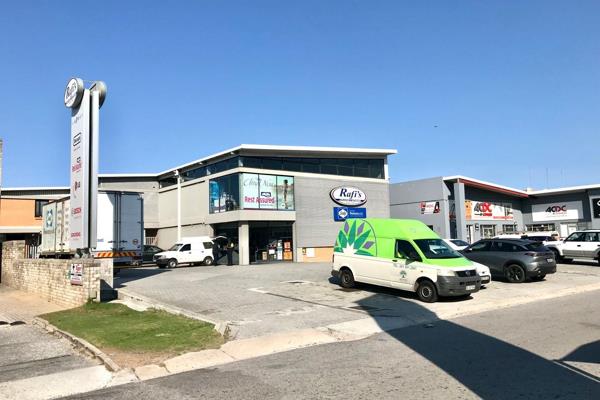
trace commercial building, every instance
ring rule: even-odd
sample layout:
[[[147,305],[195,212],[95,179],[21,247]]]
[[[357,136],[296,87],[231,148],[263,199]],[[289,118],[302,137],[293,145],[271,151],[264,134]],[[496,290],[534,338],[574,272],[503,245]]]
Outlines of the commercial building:
[[[243,145],[155,174],[105,174],[100,176],[99,188],[106,189],[139,191],[144,193],[146,240],[164,248],[171,247],[180,237],[205,235],[226,237],[236,242],[240,264],[264,261],[322,261],[331,259],[335,237],[342,221],[350,212],[371,217],[389,217],[389,181],[387,158],[396,150],[287,146]],[[351,209],[344,208],[343,204],[352,205]]]
[[[450,176],[425,179],[394,184],[390,184],[390,213],[392,218],[415,218],[423,221],[443,237],[457,238],[470,242],[504,233],[523,231],[557,231],[563,238],[576,230],[596,228],[600,230],[600,185],[592,185],[540,190],[520,190],[463,176]]]

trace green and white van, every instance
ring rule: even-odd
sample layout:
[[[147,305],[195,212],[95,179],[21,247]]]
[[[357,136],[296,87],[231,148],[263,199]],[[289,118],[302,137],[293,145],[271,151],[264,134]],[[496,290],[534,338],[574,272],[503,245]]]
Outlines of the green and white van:
[[[420,300],[427,302],[435,302],[439,296],[462,296],[477,292],[481,286],[481,279],[476,271],[477,265],[449,247],[438,235],[421,222],[416,220],[390,219],[348,219],[338,233],[334,249],[332,275],[340,280],[342,288],[352,288],[356,282],[361,282],[416,292]]]

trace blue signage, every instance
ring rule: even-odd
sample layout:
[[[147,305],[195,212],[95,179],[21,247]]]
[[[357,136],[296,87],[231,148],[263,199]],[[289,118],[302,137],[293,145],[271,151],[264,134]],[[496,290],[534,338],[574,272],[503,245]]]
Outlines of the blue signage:
[[[333,210],[334,221],[344,221],[351,218],[366,218],[367,216],[366,208],[339,207],[334,207]]]

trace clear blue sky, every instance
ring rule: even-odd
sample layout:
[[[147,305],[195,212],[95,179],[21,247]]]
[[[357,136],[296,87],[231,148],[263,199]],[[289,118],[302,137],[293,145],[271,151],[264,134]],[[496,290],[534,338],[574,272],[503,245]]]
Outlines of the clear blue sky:
[[[399,154],[390,159],[392,182],[433,176],[463,174],[516,187],[545,187],[547,167],[550,187],[600,182],[600,1],[306,1],[190,1],[186,2],[110,1],[3,1],[0,6],[0,133],[5,143],[3,186],[69,185],[69,113],[62,101],[65,84],[72,75],[107,82],[109,92],[101,114],[101,173],[157,172],[242,143],[398,148]]]

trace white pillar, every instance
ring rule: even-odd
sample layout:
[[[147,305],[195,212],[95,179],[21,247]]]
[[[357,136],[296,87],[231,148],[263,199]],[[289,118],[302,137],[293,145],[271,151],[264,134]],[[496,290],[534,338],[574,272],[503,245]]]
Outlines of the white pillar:
[[[175,170],[175,174],[177,181],[177,242],[181,241],[181,178],[179,172],[179,170]]]
[[[249,265],[250,263],[249,233],[249,225],[248,221],[240,221],[238,228],[238,240],[239,262],[240,265]]]

